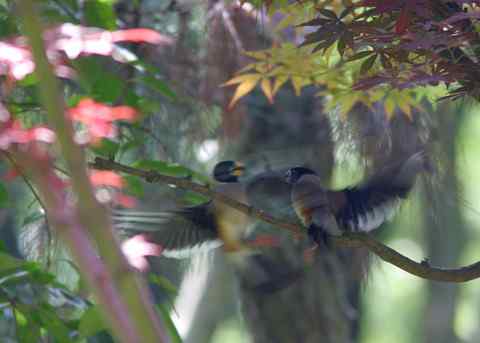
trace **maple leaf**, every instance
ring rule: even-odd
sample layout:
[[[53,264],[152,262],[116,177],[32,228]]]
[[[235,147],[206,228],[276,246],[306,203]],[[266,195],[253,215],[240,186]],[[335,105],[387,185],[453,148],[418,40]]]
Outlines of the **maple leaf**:
[[[252,73],[248,74],[244,74],[236,77],[226,82],[222,85],[223,87],[238,84],[237,88],[228,106],[229,109],[232,109],[238,101],[240,99],[247,94],[253,90],[262,77],[262,75],[257,73]]]
[[[98,143],[100,138],[114,138],[117,132],[113,122],[117,120],[122,120],[131,122],[135,120],[137,116],[137,112],[133,108],[126,106],[117,106],[113,107],[100,103],[88,98],[87,99],[83,99],[74,107],[68,109],[68,114],[72,120],[80,122],[87,127],[89,135],[88,139],[94,143]]]
[[[90,171],[90,176],[89,174],[90,182],[95,186],[108,186],[118,188],[122,188],[124,184],[123,182],[123,178],[115,172],[111,171],[98,170]]]
[[[13,144],[27,144],[33,142],[53,143],[55,139],[55,135],[53,131],[48,128],[43,126],[39,126],[28,129],[23,128],[23,126],[20,121],[11,119],[2,124],[0,128],[0,149],[6,150]]]
[[[54,67],[56,74],[61,77],[72,78],[76,73],[67,65],[64,56],[73,59],[83,56],[96,55],[110,56],[119,62],[128,62],[119,51],[116,43],[125,42],[145,43],[167,45],[172,44],[172,39],[153,30],[141,28],[115,31],[113,32],[66,23],[47,30],[43,34],[47,56]],[[34,71],[35,67],[31,52],[24,36],[18,36],[6,41],[0,41],[0,73],[5,75],[14,80],[20,80]]]

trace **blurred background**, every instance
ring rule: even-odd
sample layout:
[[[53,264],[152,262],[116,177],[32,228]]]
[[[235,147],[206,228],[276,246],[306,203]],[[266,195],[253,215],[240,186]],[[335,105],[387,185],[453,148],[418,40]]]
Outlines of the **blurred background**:
[[[283,18],[280,13],[269,18],[246,3],[242,6],[232,1],[138,0],[129,1],[43,1],[43,16],[48,22],[69,21],[107,28],[151,27],[176,39],[171,47],[133,46],[128,48],[138,56],[140,69],[129,66],[120,66],[109,60],[85,58],[76,65],[81,72],[80,85],[66,85],[67,103],[76,99],[79,88],[101,101],[133,104],[143,115],[141,123],[120,127],[120,144],[102,146],[96,153],[129,163],[140,158],[177,163],[208,177],[215,163],[226,158],[245,162],[250,173],[296,165],[308,165],[318,171],[327,186],[338,188],[350,186],[384,165],[405,158],[418,149],[425,149],[432,166],[418,181],[414,190],[393,221],[383,226],[375,235],[381,241],[416,261],[427,259],[433,266],[456,267],[479,260],[480,229],[480,185],[476,178],[480,173],[480,107],[466,102],[423,104],[423,110],[412,114],[411,120],[399,112],[389,121],[381,107],[371,109],[355,106],[344,121],[333,111],[325,111],[317,89],[305,88],[298,97],[290,86],[284,86],[271,105],[258,89],[243,99],[232,109],[227,108],[234,91],[228,87],[219,87],[250,61],[240,51],[267,48],[280,41],[300,42],[303,36],[293,29],[274,29]],[[319,254],[311,266],[304,266],[301,245],[293,244],[290,235],[260,224],[259,232],[273,233],[281,239],[282,248],[265,250],[266,260],[250,257],[237,259],[221,252],[180,262],[161,258],[151,258],[152,272],[170,280],[177,292],[166,292],[154,282],[152,286],[159,302],[168,304],[173,321],[185,342],[341,342],[378,343],[436,342],[441,343],[476,342],[480,340],[480,280],[458,285],[425,281],[378,260],[359,248]],[[21,178],[8,184],[9,206],[0,210],[2,240],[12,255],[40,262],[74,292],[81,294],[85,291],[66,252],[48,229],[30,188]],[[139,209],[157,210],[199,201],[195,196],[155,184],[145,187],[141,180],[129,177],[130,193],[139,199]],[[12,14],[13,2],[1,0],[0,33],[4,38],[19,31]],[[18,111],[17,115],[36,120],[26,102],[36,100],[26,86],[16,97],[25,113]],[[278,289],[258,287],[278,270],[293,281]],[[0,322],[0,332],[8,332],[9,318],[5,311]],[[277,215],[291,216],[287,209],[277,208]]]

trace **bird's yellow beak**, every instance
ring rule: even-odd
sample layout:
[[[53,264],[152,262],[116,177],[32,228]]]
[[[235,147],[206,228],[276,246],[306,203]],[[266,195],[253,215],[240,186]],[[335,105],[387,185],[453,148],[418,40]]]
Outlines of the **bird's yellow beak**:
[[[242,164],[237,162],[231,172],[232,175],[237,176],[242,176],[244,174],[245,170],[245,166]]]

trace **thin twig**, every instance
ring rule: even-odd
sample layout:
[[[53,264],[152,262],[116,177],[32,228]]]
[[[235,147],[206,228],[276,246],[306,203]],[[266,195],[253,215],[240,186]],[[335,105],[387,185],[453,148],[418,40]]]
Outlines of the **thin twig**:
[[[5,151],[1,151],[2,153],[11,164],[19,173],[25,183],[35,198],[31,200],[33,201],[32,205],[36,201],[42,209],[45,214],[47,210],[46,207],[37,191],[34,186],[20,166],[15,160],[13,156],[9,152]],[[45,215],[44,217],[47,236],[47,247],[50,248],[52,241],[52,234],[50,230],[50,226],[48,220],[48,216]],[[51,264],[51,257],[48,251],[46,258],[46,265],[48,269]]]
[[[429,280],[459,283],[469,281],[480,278],[480,261],[467,266],[452,269],[448,269],[433,267],[428,263],[424,261],[419,263],[403,255],[391,248],[374,239],[371,235],[364,233],[345,233],[341,236],[337,237],[332,236],[331,239],[336,246],[345,247],[365,247],[384,261],[393,265],[413,275]],[[246,205],[231,198],[221,193],[216,192],[208,187],[192,182],[183,178],[178,178],[158,173],[154,171],[149,171],[131,167],[103,158],[97,157],[94,162],[89,164],[91,168],[106,170],[112,170],[140,177],[144,179],[148,182],[159,182],[174,185],[180,188],[198,193],[220,201],[241,212],[273,225],[281,229],[287,230],[297,235],[306,235],[306,230],[300,225],[286,222],[276,218],[265,212]]]
[[[21,168],[10,153],[4,150],[1,150],[1,152],[15,169],[20,175],[25,183],[44,212],[46,211],[45,205],[43,203],[41,198],[28,178],[22,170]]]

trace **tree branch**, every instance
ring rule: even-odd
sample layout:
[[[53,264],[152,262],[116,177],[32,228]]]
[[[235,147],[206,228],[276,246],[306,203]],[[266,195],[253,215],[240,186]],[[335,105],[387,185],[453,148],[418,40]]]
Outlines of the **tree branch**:
[[[480,261],[464,267],[450,269],[446,269],[430,266],[427,261],[417,262],[403,255],[391,248],[374,239],[371,235],[364,233],[345,233],[341,236],[337,237],[331,236],[334,245],[342,247],[364,247],[384,261],[393,265],[413,275],[429,280],[459,283],[469,281],[480,278]],[[202,194],[210,198],[220,201],[241,212],[282,229],[290,232],[297,236],[306,236],[306,229],[300,225],[280,220],[265,212],[246,205],[231,198],[221,193],[216,192],[208,187],[184,179],[161,174],[154,171],[148,171],[124,165],[108,159],[97,157],[93,163],[90,163],[90,167],[95,169],[116,171],[140,177],[151,183],[159,182],[174,185],[180,188]]]

